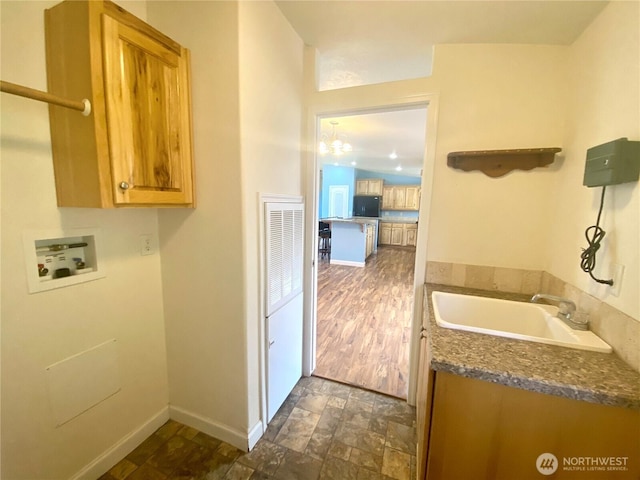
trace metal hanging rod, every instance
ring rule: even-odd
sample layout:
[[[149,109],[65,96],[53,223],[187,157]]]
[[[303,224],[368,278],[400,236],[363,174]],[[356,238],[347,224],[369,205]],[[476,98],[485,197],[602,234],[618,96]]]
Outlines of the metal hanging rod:
[[[87,98],[80,101],[71,100],[46,92],[0,80],[0,91],[36,100],[61,106],[79,111],[85,116],[91,115],[91,103]]]

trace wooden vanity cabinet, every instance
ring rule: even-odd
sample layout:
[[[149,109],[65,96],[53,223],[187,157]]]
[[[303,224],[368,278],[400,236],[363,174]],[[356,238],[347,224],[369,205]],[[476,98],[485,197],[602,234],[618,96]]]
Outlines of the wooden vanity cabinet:
[[[640,411],[585,402],[514,388],[444,372],[434,372],[429,367],[427,343],[424,339],[417,401],[418,449],[418,480],[442,480],[467,478],[492,480],[522,478],[543,478],[536,468],[536,461],[542,453],[552,453],[558,460],[557,470],[553,475],[553,479],[634,479],[640,477]],[[584,457],[612,459],[619,468],[624,461],[627,471],[595,470],[587,471],[576,469]]]
[[[54,167],[58,204],[62,207],[87,207],[104,208],[130,206],[173,206],[190,207],[194,205],[189,51],[168,37],[110,1],[80,1],[64,1],[45,11],[45,22],[48,89],[51,93],[78,100],[86,98],[91,101],[92,111],[89,116],[57,106],[49,107]]]

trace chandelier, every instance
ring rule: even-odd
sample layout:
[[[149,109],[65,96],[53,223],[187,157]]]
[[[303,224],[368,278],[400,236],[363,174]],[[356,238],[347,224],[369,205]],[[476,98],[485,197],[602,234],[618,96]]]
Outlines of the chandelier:
[[[318,145],[318,150],[321,155],[330,154],[336,156],[341,156],[344,154],[352,151],[352,147],[346,140],[346,134],[338,135],[336,132],[337,121],[334,120],[330,121],[332,127],[332,134],[322,133],[320,141]]]

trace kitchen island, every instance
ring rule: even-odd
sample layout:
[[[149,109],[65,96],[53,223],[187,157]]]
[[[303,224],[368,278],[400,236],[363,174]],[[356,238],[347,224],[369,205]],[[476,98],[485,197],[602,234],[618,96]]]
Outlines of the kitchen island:
[[[373,253],[377,252],[378,223],[379,219],[376,217],[359,217],[337,218],[329,218],[321,219],[322,222],[329,223],[331,228],[331,249],[330,264],[364,267],[367,258]]]

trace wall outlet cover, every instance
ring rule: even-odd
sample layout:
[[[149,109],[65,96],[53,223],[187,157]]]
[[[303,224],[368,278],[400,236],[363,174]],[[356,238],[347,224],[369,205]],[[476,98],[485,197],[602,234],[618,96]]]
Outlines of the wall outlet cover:
[[[150,234],[141,234],[140,237],[140,255],[144,256],[147,255],[152,255],[155,251],[153,240],[153,236]]]

